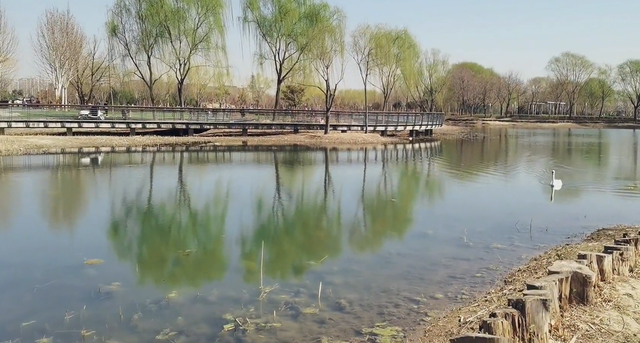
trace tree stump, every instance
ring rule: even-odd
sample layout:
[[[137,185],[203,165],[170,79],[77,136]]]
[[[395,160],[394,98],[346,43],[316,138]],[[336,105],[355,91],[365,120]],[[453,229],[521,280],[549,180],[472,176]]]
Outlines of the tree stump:
[[[527,338],[527,329],[524,318],[518,310],[511,308],[506,308],[504,309],[499,309],[492,312],[489,316],[489,318],[495,318],[504,320],[509,323],[511,330],[511,334],[510,338],[512,338],[517,342],[525,342]]]
[[[569,306],[570,286],[570,273],[565,273],[563,274],[554,274],[546,276],[536,280],[527,282],[526,287],[527,290],[549,290],[552,294],[555,300],[553,306],[554,308],[554,312],[558,312],[566,310]]]
[[[626,236],[624,237],[619,239],[615,239],[614,242],[615,245],[627,245],[632,246],[634,247],[634,251],[636,256],[640,253],[640,237],[638,236]]]
[[[450,343],[514,343],[513,339],[484,334],[469,334],[467,335],[461,336],[454,338],[450,339]]]
[[[580,264],[575,261],[567,260],[559,260],[554,262],[552,266],[547,269],[549,274],[570,274],[570,287],[569,302],[572,303],[587,305],[593,304],[596,278],[595,273],[586,266]]]
[[[579,252],[577,257],[578,261],[586,261],[585,265],[592,271],[596,274],[596,284],[601,280],[600,273],[600,269],[597,262],[597,256],[600,255],[609,256],[601,253],[591,252]]]
[[[630,271],[634,270],[635,264],[635,258],[634,247],[630,246],[622,245],[604,245],[604,252],[612,255],[612,267],[614,275],[624,276],[628,276]]]
[[[512,338],[513,334],[512,329],[509,322],[501,318],[486,318],[481,321],[479,329],[480,333],[497,336],[499,337]]]
[[[509,306],[519,311],[525,319],[527,331],[527,342],[532,343],[548,343],[550,338],[549,336],[550,328],[551,312],[552,302],[550,297],[532,296],[525,296],[521,298],[508,299]]]
[[[608,282],[612,280],[613,271],[612,266],[612,255],[604,253],[588,252],[578,252],[578,260],[586,260],[588,268],[596,273],[596,280],[600,282]]]

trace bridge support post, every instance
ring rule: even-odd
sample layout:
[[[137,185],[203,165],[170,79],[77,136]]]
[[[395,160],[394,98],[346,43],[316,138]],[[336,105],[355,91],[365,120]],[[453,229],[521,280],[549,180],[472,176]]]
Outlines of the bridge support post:
[[[433,134],[433,129],[428,129],[425,131],[425,135],[428,136],[432,136]]]
[[[129,136],[133,137],[134,136],[136,135],[136,129],[132,127],[130,129]]]
[[[246,136],[244,137],[248,136],[248,129],[246,128],[242,128],[242,136]]]
[[[194,129],[192,128],[188,128],[187,131],[187,136],[194,136]]]
[[[409,133],[410,138],[414,138],[418,137],[419,133],[419,131],[415,130],[410,130]]]
[[[383,138],[384,137],[388,136],[387,130],[384,130],[380,132],[380,134]]]
[[[297,126],[295,126],[293,130],[294,135],[295,134],[298,134],[299,132],[299,127]]]
[[[66,130],[66,135],[69,136],[73,136],[73,129],[71,127],[67,127]]]
[[[0,135],[5,135],[5,128],[0,128]]]

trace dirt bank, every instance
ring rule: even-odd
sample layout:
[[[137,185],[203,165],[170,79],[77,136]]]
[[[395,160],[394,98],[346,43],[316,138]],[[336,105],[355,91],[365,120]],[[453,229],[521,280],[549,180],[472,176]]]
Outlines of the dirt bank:
[[[589,235],[578,243],[557,246],[532,259],[525,265],[509,273],[501,284],[497,285],[472,303],[468,305],[450,310],[438,318],[429,318],[426,324],[422,324],[410,331],[407,342],[434,343],[448,343],[450,338],[463,334],[477,332],[481,319],[495,309],[506,306],[508,297],[517,295],[523,290],[525,282],[547,275],[546,270],[556,259],[574,259],[578,251],[601,251],[603,244],[608,244],[615,238],[621,237],[623,233],[637,234],[640,227],[618,226],[611,228],[601,229]],[[603,285],[597,294],[598,298],[594,306],[576,306],[563,315],[564,331],[562,337],[553,337],[558,342],[590,343],[613,342],[640,342],[640,313],[637,307],[640,300],[640,272],[636,270],[629,278],[617,277],[613,283]]]
[[[190,146],[215,144],[220,145],[262,145],[275,146],[294,145],[315,147],[345,148],[410,142],[408,136],[383,137],[378,134],[350,133],[333,133],[326,135],[319,133],[300,133],[265,136],[241,137],[218,137],[204,135],[189,137],[148,136],[123,137],[119,136],[75,136],[71,137],[63,136],[37,135],[10,135],[0,136],[0,155],[16,155],[50,153],[58,152],[60,149],[79,148],[108,147],[146,147],[169,146]]]
[[[640,124],[629,120],[625,121],[605,120],[599,121],[596,119],[585,120],[579,119],[571,120],[540,118],[541,119],[523,118],[491,118],[469,117],[451,117],[446,119],[446,125],[450,126],[467,127],[479,127],[486,126],[507,127],[537,129],[545,129],[560,128],[564,129],[573,128],[608,128],[631,129],[640,129]]]

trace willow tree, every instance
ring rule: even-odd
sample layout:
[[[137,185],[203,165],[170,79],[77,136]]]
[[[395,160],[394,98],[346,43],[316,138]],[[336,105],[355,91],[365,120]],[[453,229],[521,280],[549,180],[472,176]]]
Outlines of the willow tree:
[[[374,62],[373,73],[379,82],[372,84],[381,91],[383,98],[382,110],[386,110],[388,105],[391,94],[395,90],[402,78],[401,69],[406,64],[408,59],[419,54],[420,49],[418,43],[407,29],[402,29],[390,28],[380,25],[374,30],[372,42],[374,46],[373,50]]]
[[[321,6],[326,7],[320,12],[329,16],[325,20],[321,21],[323,27],[318,33],[309,53],[309,60],[319,79],[321,85],[314,85],[324,95],[325,121],[324,134],[328,134],[330,125],[330,113],[334,103],[338,86],[342,81],[344,77],[346,64],[345,58],[346,44],[346,16],[342,9],[330,5],[326,3],[321,3]]]
[[[181,107],[185,107],[184,90],[185,82],[194,67],[194,57],[202,57],[208,59],[213,58],[213,61],[207,61],[214,65],[221,64],[226,64],[226,13],[230,7],[227,0],[158,0],[163,3],[160,23],[166,43],[162,60],[174,75],[176,81],[178,102]]]
[[[15,29],[9,24],[7,15],[4,9],[0,7],[0,86],[3,90],[9,87],[9,83],[17,66],[16,52],[17,54],[18,41]]]
[[[165,46],[165,40],[162,22],[164,9],[162,1],[152,0],[116,0],[109,13],[107,24],[107,31],[109,36],[115,42],[123,61],[130,63],[133,67],[133,74],[143,82],[147,89],[151,105],[155,105],[154,87],[164,74],[158,70],[157,65],[159,56]]]
[[[54,85],[56,98],[63,104],[67,104],[67,89],[72,72],[75,64],[78,60],[78,56],[82,55],[84,44],[86,37],[78,22],[69,9],[63,11],[56,8],[47,8],[39,19],[36,30],[35,37],[32,37],[32,45],[38,66]]]
[[[438,106],[436,105],[437,99],[441,96],[448,81],[450,68],[449,57],[437,49],[428,49],[418,54],[415,50],[411,51],[413,54],[407,57],[401,69],[404,84],[410,96],[422,110],[435,111]]]
[[[617,67],[618,83],[625,98],[629,100],[633,107],[634,120],[637,120],[638,111],[640,107],[640,60],[636,59],[631,59],[624,62]]]
[[[357,66],[363,84],[364,90],[365,129],[365,133],[368,133],[368,96],[367,89],[375,61],[373,52],[374,47],[373,40],[374,27],[369,24],[361,24],[352,32],[349,47],[349,51]]]
[[[548,62],[547,69],[561,86],[562,89],[567,98],[569,109],[569,116],[573,115],[578,97],[586,82],[593,74],[596,68],[595,64],[587,59],[585,56],[569,52],[565,52],[554,57]]]
[[[281,91],[283,84],[297,73],[309,67],[305,57],[315,43],[321,30],[327,27],[325,19],[332,17],[329,12],[333,9],[323,3],[312,0],[241,0],[242,16],[239,18],[245,32],[249,34],[254,39],[257,46],[256,59],[259,64],[272,63],[274,68],[276,79],[276,84],[274,108],[279,108]]]

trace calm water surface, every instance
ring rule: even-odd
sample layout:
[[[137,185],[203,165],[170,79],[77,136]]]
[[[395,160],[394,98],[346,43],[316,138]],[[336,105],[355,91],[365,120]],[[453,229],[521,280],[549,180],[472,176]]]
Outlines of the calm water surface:
[[[95,331],[84,338],[136,343],[163,340],[178,342],[264,342],[311,341],[322,336],[346,339],[358,335],[359,330],[384,321],[394,325],[413,325],[433,312],[463,301],[491,285],[500,274],[542,248],[605,225],[638,223],[636,211],[640,198],[640,173],[638,169],[639,132],[628,130],[522,130],[490,129],[477,141],[454,141],[353,151],[306,150],[174,152],[102,155],[98,160],[76,155],[7,157],[0,160],[0,341],[52,337],[54,342],[80,341],[82,330]],[[553,193],[548,185],[553,168],[565,186]],[[224,331],[225,325],[236,323],[237,330]],[[90,259],[104,260],[103,264],[85,264]]]

